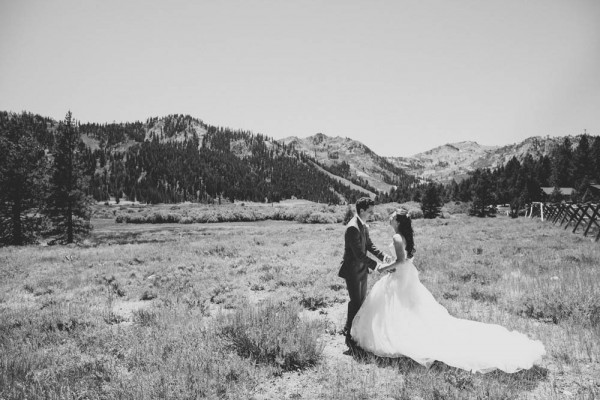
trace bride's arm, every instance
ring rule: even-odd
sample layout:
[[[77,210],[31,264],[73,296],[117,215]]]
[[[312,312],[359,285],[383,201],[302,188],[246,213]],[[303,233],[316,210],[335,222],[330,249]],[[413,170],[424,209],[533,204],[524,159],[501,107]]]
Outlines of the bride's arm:
[[[376,270],[379,272],[383,272],[394,269],[405,261],[406,261],[406,256],[404,250],[400,251],[401,252],[396,251],[397,259],[393,263],[386,265],[381,266]],[[402,238],[399,234],[395,234],[393,237],[394,250],[398,248],[403,249],[404,245]]]

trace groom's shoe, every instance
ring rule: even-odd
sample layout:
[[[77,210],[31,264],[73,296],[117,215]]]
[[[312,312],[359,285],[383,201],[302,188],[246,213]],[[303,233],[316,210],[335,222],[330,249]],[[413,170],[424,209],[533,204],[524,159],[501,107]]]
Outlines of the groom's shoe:
[[[354,350],[358,348],[358,345],[356,341],[352,338],[350,334],[347,334],[345,337],[345,343],[348,347],[350,350]]]
[[[346,345],[348,346],[348,350],[344,352],[345,355],[349,355],[354,357],[359,356],[364,352],[364,351],[353,338],[349,335],[347,335],[345,341]]]

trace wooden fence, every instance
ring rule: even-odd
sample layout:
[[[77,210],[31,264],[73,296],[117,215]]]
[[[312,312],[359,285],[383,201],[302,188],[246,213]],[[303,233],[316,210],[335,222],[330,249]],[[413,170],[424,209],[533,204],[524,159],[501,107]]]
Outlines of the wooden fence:
[[[564,227],[565,230],[572,226],[572,232],[576,233],[579,228],[583,229],[584,236],[587,236],[592,228],[598,229],[595,239],[595,241],[600,240],[600,204],[584,203],[532,203],[528,208],[526,215],[530,217],[536,216],[540,216],[542,220],[546,220]]]

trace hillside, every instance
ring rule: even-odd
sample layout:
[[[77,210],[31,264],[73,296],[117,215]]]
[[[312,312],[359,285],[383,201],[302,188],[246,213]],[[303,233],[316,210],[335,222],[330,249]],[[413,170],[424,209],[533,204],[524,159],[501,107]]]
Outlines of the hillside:
[[[404,200],[410,199],[416,186],[426,180],[448,183],[455,179],[459,183],[479,168],[497,168],[515,157],[521,162],[528,153],[535,158],[549,154],[555,146],[563,141],[564,137],[530,137],[522,142],[503,146],[486,146],[470,141],[446,144],[410,157],[381,157],[363,143],[346,137],[330,137],[321,133],[303,138],[289,137],[278,140],[252,132],[212,126],[194,117],[175,114],[164,117],[153,117],[141,122],[103,124],[89,123],[78,125],[82,138],[88,149],[85,156],[91,183],[91,193],[96,200],[103,201],[111,197],[136,199],[151,202],[244,200],[249,201],[273,201],[294,198],[323,202],[347,202],[364,195],[375,196],[393,191]],[[37,138],[47,149],[51,148],[58,122],[38,116],[45,121],[47,127]],[[580,136],[570,138],[573,148],[578,146]]]
[[[305,138],[289,137],[279,140],[280,143],[290,146],[296,150],[307,154],[323,167],[342,176],[357,183],[366,183],[372,188],[382,192],[388,192],[391,188],[396,186],[402,181],[414,181],[413,177],[407,175],[402,168],[398,168],[385,158],[378,155],[361,142],[348,138],[332,137],[319,133]]]
[[[269,202],[298,198],[315,202],[336,204],[356,201],[358,197],[369,195],[374,197],[375,193],[323,169],[308,155],[260,134],[209,125],[194,117],[177,114],[150,118],[144,122],[110,123],[77,123],[77,128],[85,146],[79,152],[79,163],[82,173],[90,182],[88,193],[97,201],[106,201],[112,198],[152,203],[202,202],[206,203],[242,201]],[[32,134],[50,155],[54,150],[55,136],[60,122],[33,114],[0,112],[0,139],[14,126],[37,126]]]

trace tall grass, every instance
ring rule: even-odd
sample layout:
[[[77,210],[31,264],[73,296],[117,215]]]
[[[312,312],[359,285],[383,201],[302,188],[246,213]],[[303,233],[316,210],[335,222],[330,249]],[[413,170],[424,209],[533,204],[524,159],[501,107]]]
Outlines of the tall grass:
[[[504,325],[544,341],[548,354],[539,367],[515,374],[496,373],[477,375],[435,364],[429,370],[406,359],[388,360],[369,355],[345,356],[342,336],[335,334],[343,326],[347,297],[344,282],[336,276],[343,251],[343,226],[339,224],[304,224],[280,222],[128,226],[103,224],[85,246],[4,248],[0,250],[0,398],[123,398],[134,399],[157,398],[362,398],[433,399],[594,398],[600,395],[600,335],[598,324],[600,245],[538,220],[500,218],[482,219],[456,215],[446,219],[414,221],[416,248],[415,262],[422,281],[454,316]],[[391,232],[385,221],[371,222],[371,238],[381,248],[390,252]],[[371,274],[368,285],[372,286],[380,277]]]
[[[268,303],[257,307],[246,304],[242,306],[232,314],[223,315],[217,322],[219,332],[229,341],[232,348],[242,357],[251,359],[257,362],[273,366],[284,371],[303,369],[315,365],[321,357],[322,347],[318,339],[324,325],[322,321],[301,321],[298,313],[300,308],[295,304]]]

